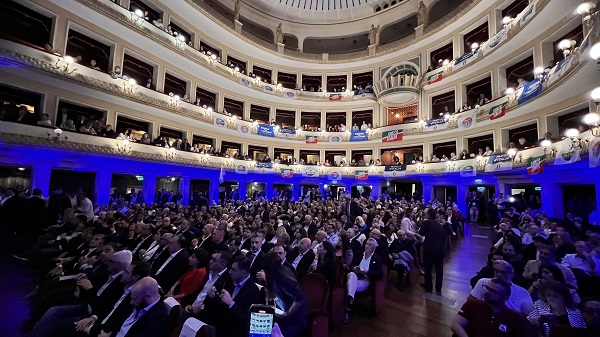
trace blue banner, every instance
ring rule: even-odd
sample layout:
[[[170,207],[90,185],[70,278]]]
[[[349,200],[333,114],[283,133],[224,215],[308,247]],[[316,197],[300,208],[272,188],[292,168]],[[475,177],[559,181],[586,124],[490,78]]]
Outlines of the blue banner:
[[[535,80],[528,83],[523,86],[523,90],[518,98],[518,104],[520,105],[525,103],[539,95],[542,91],[542,84],[539,80]]]
[[[364,141],[368,140],[368,135],[367,130],[360,130],[356,131],[351,131],[350,140],[350,142]]]
[[[295,139],[296,137],[296,130],[292,129],[288,129],[282,128],[278,130],[278,137],[281,138],[290,138]]]
[[[273,126],[263,124],[259,124],[257,128],[258,134],[259,135],[267,137],[275,137],[274,128]]]

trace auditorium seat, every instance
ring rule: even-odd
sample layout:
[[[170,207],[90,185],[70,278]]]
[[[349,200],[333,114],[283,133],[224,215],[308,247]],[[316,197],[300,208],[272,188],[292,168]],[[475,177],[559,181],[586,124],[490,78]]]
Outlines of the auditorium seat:
[[[299,282],[308,303],[308,315],[307,332],[304,336],[313,337],[328,337],[328,325],[327,304],[329,295],[329,291],[326,279],[321,274],[311,273],[303,277]]]
[[[183,327],[180,334],[179,333],[179,337],[215,337],[215,332],[214,328],[207,324],[195,318],[188,318],[184,323]]]
[[[172,297],[169,297],[164,300],[164,304],[166,308],[168,315],[169,322],[167,332],[168,332],[167,336],[171,334],[177,325],[179,321],[181,313],[181,306],[179,302]]]
[[[344,283],[346,279],[346,274],[347,274],[342,262],[336,258],[336,283],[332,293],[328,307],[329,315],[330,320],[334,326],[336,326],[342,323],[344,319],[345,310],[346,292],[346,288]]]

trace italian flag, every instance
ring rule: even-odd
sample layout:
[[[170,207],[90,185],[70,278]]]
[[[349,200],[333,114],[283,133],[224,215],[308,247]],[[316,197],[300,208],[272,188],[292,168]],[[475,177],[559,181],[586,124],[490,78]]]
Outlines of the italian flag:
[[[356,170],[355,173],[355,179],[360,180],[364,180],[368,179],[368,171],[366,170]]]
[[[281,171],[281,177],[286,178],[292,178],[293,176],[293,170],[288,168],[282,168]]]
[[[403,139],[403,130],[392,130],[390,131],[386,131],[382,133],[382,141],[383,143],[387,142],[391,142],[400,141]]]
[[[444,77],[443,75],[443,71],[438,71],[440,72],[437,72],[428,76],[426,80],[428,85],[431,84],[441,81]]]
[[[317,144],[318,142],[318,137],[316,136],[306,136],[306,144]]]
[[[508,102],[506,101],[502,103],[492,107],[488,110],[489,119],[492,120],[500,118],[504,116],[506,112],[506,106]]]

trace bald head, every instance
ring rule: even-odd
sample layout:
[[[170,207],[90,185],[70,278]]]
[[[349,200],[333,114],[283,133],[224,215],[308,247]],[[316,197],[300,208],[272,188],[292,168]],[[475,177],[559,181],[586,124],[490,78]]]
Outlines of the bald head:
[[[308,238],[304,238],[300,240],[299,246],[299,250],[301,253],[305,253],[306,252],[310,249],[311,245],[312,244],[310,239]]]
[[[159,300],[160,299],[159,288],[157,281],[151,277],[145,277],[140,280],[134,284],[131,290],[131,303],[136,309],[140,310]]]

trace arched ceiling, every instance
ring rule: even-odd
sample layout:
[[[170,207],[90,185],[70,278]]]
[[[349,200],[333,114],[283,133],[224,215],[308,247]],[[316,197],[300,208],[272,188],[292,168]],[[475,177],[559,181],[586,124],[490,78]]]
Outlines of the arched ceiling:
[[[281,20],[301,23],[320,22],[330,23],[351,21],[363,18],[374,14],[376,6],[382,1],[378,0],[241,0],[244,5],[254,8],[256,10]]]

